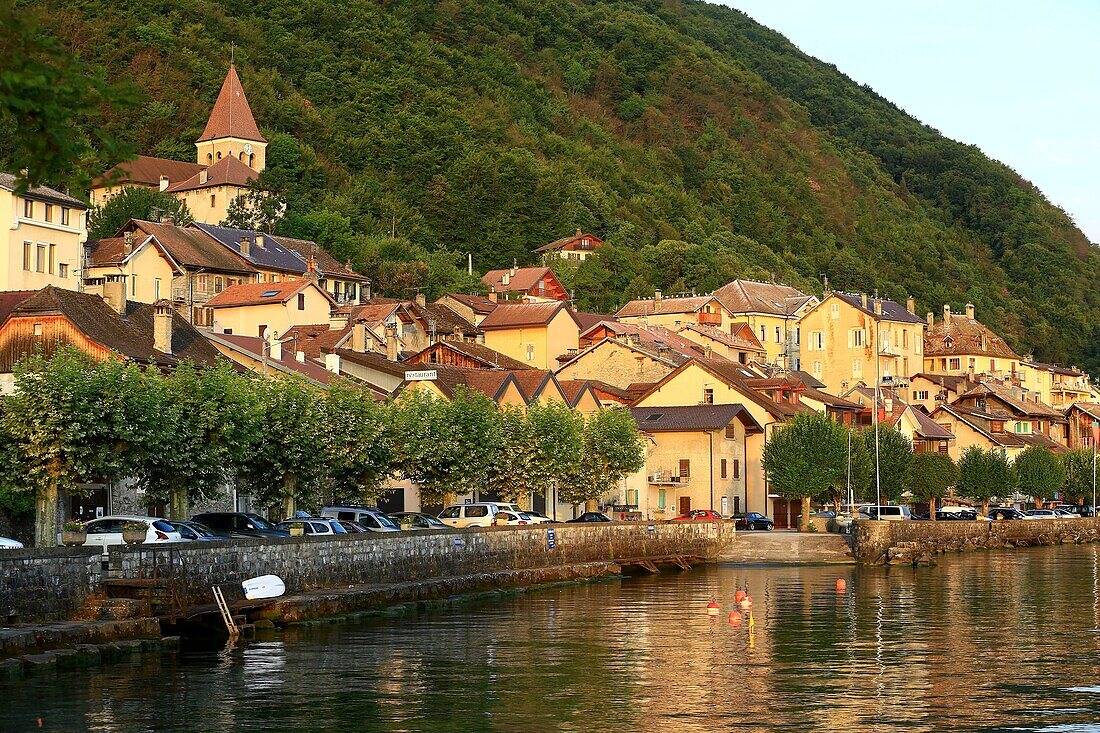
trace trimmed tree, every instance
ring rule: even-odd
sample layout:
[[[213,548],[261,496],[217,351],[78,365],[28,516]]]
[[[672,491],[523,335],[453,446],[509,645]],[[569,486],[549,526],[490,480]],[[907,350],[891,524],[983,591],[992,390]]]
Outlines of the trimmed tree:
[[[763,449],[763,468],[771,490],[788,499],[797,499],[801,501],[800,531],[808,531],[810,502],[811,497],[826,495],[836,485],[846,481],[848,451],[846,429],[822,413],[801,413],[775,432]]]
[[[1064,469],[1065,477],[1061,488],[1066,499],[1074,503],[1086,499],[1091,502],[1093,487],[1093,454],[1091,450],[1079,448],[1069,451],[1061,456],[1061,463]]]
[[[959,476],[957,487],[960,494],[981,502],[983,516],[988,514],[988,509],[991,498],[1007,496],[1016,487],[1016,477],[1004,453],[995,449],[984,450],[977,446],[969,446],[962,454],[958,462]]]
[[[626,408],[615,406],[594,413],[584,420],[581,444],[581,454],[558,489],[558,499],[571,504],[586,504],[586,510],[594,510],[592,504],[609,491],[626,476],[637,471],[644,465],[645,459],[643,440],[630,413]]]
[[[377,400],[370,391],[352,382],[341,379],[329,384],[324,397],[324,404],[329,436],[325,444],[329,473],[331,496],[335,502],[374,502],[382,492],[384,483],[393,473],[396,462],[396,450],[390,415],[390,405]]]
[[[1030,496],[1041,499],[1046,499],[1051,497],[1062,488],[1066,480],[1066,470],[1061,460],[1047,448],[1040,446],[1030,446],[1019,454],[1013,462],[1013,470],[1016,476],[1018,487]]]
[[[88,215],[89,239],[112,237],[131,219],[154,220],[166,220],[170,218],[177,226],[185,226],[193,221],[193,217],[186,204],[171,194],[154,189],[139,187],[128,187],[112,197],[102,206],[93,208]]]
[[[914,499],[928,504],[930,519],[935,521],[936,507],[936,500],[945,496],[950,487],[956,485],[959,479],[959,471],[954,461],[945,453],[932,452],[914,454],[910,462],[908,488]]]
[[[879,472],[878,491],[883,499],[898,503],[907,487],[912,451],[911,441],[894,427],[878,424],[878,462]],[[875,437],[875,428],[863,432],[863,438],[871,463],[871,479],[869,491],[872,496],[876,496],[876,487],[874,469],[876,452]]]

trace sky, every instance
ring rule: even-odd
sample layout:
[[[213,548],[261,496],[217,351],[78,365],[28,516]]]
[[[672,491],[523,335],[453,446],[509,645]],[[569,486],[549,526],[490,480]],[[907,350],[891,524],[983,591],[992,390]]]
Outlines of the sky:
[[[728,0],[712,0],[741,10],[760,23],[781,33],[803,51],[833,65],[858,83],[864,83],[918,119],[954,139],[975,145],[1038,186],[1053,203],[1065,209],[1093,243],[1100,239],[1100,0]]]

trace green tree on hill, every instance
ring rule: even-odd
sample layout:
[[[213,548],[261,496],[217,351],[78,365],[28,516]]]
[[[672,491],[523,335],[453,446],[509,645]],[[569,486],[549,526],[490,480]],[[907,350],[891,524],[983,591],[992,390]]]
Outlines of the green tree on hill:
[[[1006,456],[1001,450],[994,449],[984,450],[977,446],[971,446],[964,450],[958,462],[959,478],[957,486],[960,495],[981,502],[983,516],[988,515],[989,501],[995,497],[1003,499],[1009,496],[1016,488],[1016,477]]]
[[[769,489],[788,499],[801,500],[800,531],[808,531],[810,503],[811,498],[829,495],[837,485],[845,480],[848,454],[846,429],[823,414],[814,412],[797,415],[775,432],[765,445],[763,455],[763,469],[769,482]]]
[[[909,464],[908,488],[914,500],[927,503],[930,519],[935,520],[937,499],[943,498],[951,487],[956,485],[959,479],[959,469],[947,453],[927,452],[914,454]]]
[[[1061,489],[1066,480],[1066,470],[1062,460],[1047,448],[1040,446],[1030,446],[1019,454],[1013,462],[1013,470],[1016,476],[1019,489],[1027,495],[1042,500],[1048,499]]]

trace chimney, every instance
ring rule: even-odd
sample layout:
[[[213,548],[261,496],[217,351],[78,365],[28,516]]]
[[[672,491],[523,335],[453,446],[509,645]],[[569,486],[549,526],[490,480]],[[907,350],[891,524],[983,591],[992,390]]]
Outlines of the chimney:
[[[965,307],[966,317],[970,320],[975,320],[975,307],[973,303],[968,302]]]
[[[515,273],[514,272],[507,272],[502,275],[501,282],[502,285],[506,286],[510,285],[511,275]]]
[[[861,305],[863,309],[868,309],[868,297],[866,293],[862,293],[860,297],[861,301]]]
[[[926,317],[927,325],[930,329],[934,327],[934,313],[928,310]]]
[[[159,191],[163,192],[170,186],[170,182],[167,176],[161,175],[159,179]]]
[[[426,306],[426,296],[422,293],[417,293],[415,297],[415,301],[416,305],[422,307]]]
[[[704,356],[707,360],[712,358],[712,350],[713,352],[712,346],[708,344],[704,348]]]
[[[654,299],[655,301],[659,301],[662,299],[663,295],[662,290],[658,289],[654,291]]]
[[[352,326],[351,337],[351,350],[357,353],[366,353],[367,331],[367,327],[365,323],[361,322],[357,322]]]
[[[306,359],[305,351],[298,350],[295,355],[296,360],[300,363],[305,363]]]
[[[255,236],[255,243],[258,249],[263,249],[265,246],[265,241],[263,233],[257,233]]]
[[[154,304],[153,331],[153,345],[155,350],[165,354],[172,354],[173,307],[170,301],[166,299],[161,299]]]
[[[464,334],[462,329],[460,325],[455,325],[453,331],[453,341],[460,342],[464,340]]]
[[[241,255],[246,258],[250,258],[250,241],[246,235],[242,235],[240,241],[239,247]]]
[[[103,286],[102,297],[114,311],[120,315],[124,315],[126,310],[127,303],[125,286],[126,282],[126,276],[121,274],[110,274],[105,276],[105,281]]]
[[[332,373],[339,374],[341,370],[341,361],[340,357],[337,353],[334,352],[325,354],[325,368]]]
[[[950,331],[951,327],[951,312],[950,305],[946,304],[943,307],[944,323],[944,327],[946,331]]]
[[[986,352],[988,349],[987,337],[986,333],[982,330],[980,338],[981,339],[980,343],[980,347],[982,352]]]
[[[909,296],[906,302],[906,307],[908,312],[915,315],[915,297]]]
[[[579,227],[576,231],[575,235],[576,237],[580,237],[582,235],[582,231]]]
[[[282,342],[278,340],[278,334],[272,331],[272,337],[269,343],[269,355],[272,360],[278,361],[282,361]]]
[[[200,171],[199,178],[199,183],[204,184],[208,182],[209,178],[208,171],[204,169],[204,170]]]
[[[397,330],[396,326],[387,324],[385,331],[387,354],[387,359],[393,362],[397,362],[399,357],[399,346],[397,336]]]
[[[514,258],[512,267],[510,271],[511,276],[515,276],[517,272],[517,263],[515,259]]]
[[[876,316],[882,316],[882,301],[877,299],[873,302],[873,311]]]
[[[893,411],[893,399],[890,397],[884,397],[883,404],[886,415],[892,415]]]
[[[127,255],[133,252],[133,242],[134,238],[132,232],[126,232],[124,235],[124,244],[125,252]]]
[[[494,303],[497,302],[497,294],[495,290],[492,290],[488,295],[489,300]]]

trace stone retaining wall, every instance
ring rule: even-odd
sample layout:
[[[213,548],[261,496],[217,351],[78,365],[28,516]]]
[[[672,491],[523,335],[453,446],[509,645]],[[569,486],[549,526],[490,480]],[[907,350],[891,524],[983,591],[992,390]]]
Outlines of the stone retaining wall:
[[[101,547],[58,547],[53,548],[9,550],[0,551],[0,626],[16,623],[26,623],[69,619],[75,615],[99,586],[101,563]]]
[[[159,578],[167,582],[172,599],[185,605],[211,603],[211,585],[222,585],[229,602],[241,597],[241,580],[270,573],[282,577],[289,594],[351,585],[404,583],[441,578],[614,561],[618,558],[651,557],[679,554],[714,558],[735,537],[732,523],[691,522],[639,523],[616,522],[608,524],[570,524],[357,535],[332,539],[307,537],[114,547],[109,552],[110,577],[120,579]],[[100,587],[100,557],[98,548],[58,548],[45,550],[22,550],[0,554],[0,622],[9,615],[21,623],[71,619]],[[548,528],[554,528],[554,548],[548,548]]]
[[[1008,520],[992,521],[882,521],[860,520],[855,523],[854,553],[857,561],[867,564],[896,564],[901,563],[928,564],[934,555],[939,553],[1100,541],[1100,518],[1076,519]]]

